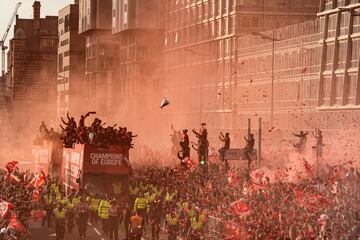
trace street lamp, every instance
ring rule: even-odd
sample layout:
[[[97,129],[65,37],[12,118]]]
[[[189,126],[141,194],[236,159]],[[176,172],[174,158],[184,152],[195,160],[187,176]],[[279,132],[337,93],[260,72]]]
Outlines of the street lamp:
[[[272,36],[269,36],[265,34],[257,32],[253,32],[252,35],[259,36],[261,37],[261,39],[272,41],[272,71],[271,90],[271,108],[270,125],[270,129],[274,127],[273,121],[274,109],[274,74],[275,56],[275,42],[280,41],[285,39],[279,39],[275,38],[275,30],[272,31]]]

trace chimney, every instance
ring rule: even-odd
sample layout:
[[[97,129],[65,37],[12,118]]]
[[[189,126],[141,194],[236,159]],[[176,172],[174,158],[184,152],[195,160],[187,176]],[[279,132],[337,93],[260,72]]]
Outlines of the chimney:
[[[40,18],[40,13],[41,5],[40,1],[35,1],[33,5],[33,19],[35,20],[39,20]]]

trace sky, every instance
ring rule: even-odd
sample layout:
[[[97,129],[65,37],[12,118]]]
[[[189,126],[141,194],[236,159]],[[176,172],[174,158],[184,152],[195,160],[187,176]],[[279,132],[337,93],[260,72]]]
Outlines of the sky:
[[[32,7],[34,0],[0,0],[0,39],[2,38],[9,22],[16,5],[19,1],[23,3],[22,4],[18,12],[19,18],[32,18]],[[64,7],[68,4],[75,2],[72,0],[41,0],[41,17],[48,15],[58,15],[58,11]],[[12,38],[13,32],[13,27],[12,27],[7,38],[7,41]],[[15,20],[13,24],[14,26]]]

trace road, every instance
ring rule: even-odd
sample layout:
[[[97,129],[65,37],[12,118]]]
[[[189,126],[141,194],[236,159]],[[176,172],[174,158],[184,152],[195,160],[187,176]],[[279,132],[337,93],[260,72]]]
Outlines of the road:
[[[40,222],[36,222],[32,224],[30,228],[32,236],[30,238],[30,240],[55,240],[56,238],[55,232],[55,228],[42,227]],[[101,225],[99,224],[96,226],[92,226],[90,223],[88,226],[86,240],[109,240],[110,238],[103,235],[101,231]],[[77,230],[77,226],[75,226],[72,234],[70,234],[66,233],[65,238],[67,240],[78,240],[79,236]],[[123,229],[123,225],[121,225],[119,229],[119,240],[121,240],[125,239],[125,234]],[[167,238],[165,233],[160,234],[160,240],[166,240]],[[148,236],[144,236],[144,240],[151,240],[151,236],[147,235]],[[151,234],[150,230],[146,231]]]

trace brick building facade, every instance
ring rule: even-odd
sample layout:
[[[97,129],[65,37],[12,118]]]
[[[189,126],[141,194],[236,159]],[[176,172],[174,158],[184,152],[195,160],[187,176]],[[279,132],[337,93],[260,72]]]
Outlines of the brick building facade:
[[[18,123],[19,129],[30,128],[38,125],[41,119],[48,121],[56,119],[56,95],[57,55],[58,33],[57,28],[58,18],[55,16],[47,16],[44,18],[40,18],[40,11],[41,5],[39,1],[35,1],[33,5],[34,14],[32,19],[24,19],[16,18],[14,30],[14,37],[10,41],[10,47],[8,56],[8,83],[11,90],[11,110],[10,121]],[[33,118],[36,114],[37,118]]]

